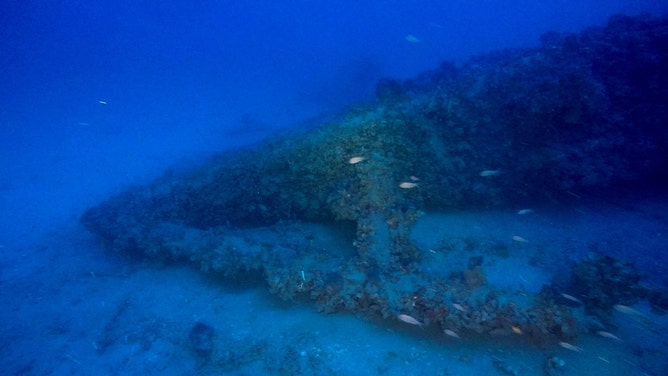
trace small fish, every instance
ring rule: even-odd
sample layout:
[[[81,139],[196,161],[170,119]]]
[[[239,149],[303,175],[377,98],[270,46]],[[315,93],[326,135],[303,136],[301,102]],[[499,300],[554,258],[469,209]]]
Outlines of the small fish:
[[[416,325],[422,327],[423,324],[416,319],[409,315],[405,314],[400,314],[396,316],[399,320],[412,325]]]
[[[520,209],[522,210],[518,210],[517,213],[519,215],[523,215],[528,214],[533,212],[533,210],[531,209]]]
[[[367,159],[365,157],[361,157],[357,156],[359,157],[353,157],[348,160],[348,163],[351,164],[356,164],[361,162]]]
[[[452,304],[455,309],[462,312],[467,312],[467,309],[461,305],[457,303],[454,303]]]
[[[484,170],[479,173],[480,176],[483,177],[489,177],[499,175],[501,172],[502,171],[498,169],[496,170]]]
[[[559,294],[564,298],[571,301],[575,302],[579,304],[583,304],[581,300],[578,299],[571,295],[564,293]]]
[[[102,105],[107,105],[107,102],[102,100],[98,101],[98,103]]]
[[[620,338],[613,334],[609,332],[605,331],[597,331],[596,333],[601,336],[607,338],[613,339],[618,341],[622,341]]]
[[[571,344],[566,342],[559,342],[559,345],[564,348],[573,351],[578,352],[582,352],[583,350],[582,348]]]
[[[444,332],[445,335],[455,338],[461,338],[457,333],[452,330],[448,329],[445,329]]]
[[[515,326],[511,326],[511,328],[513,332],[514,333],[519,335],[523,334],[522,330],[519,327]]]
[[[528,243],[529,241],[522,237],[516,235],[512,237],[512,241],[513,240],[517,242],[524,243]]]
[[[415,36],[411,34],[409,34],[405,36],[405,40],[411,43],[420,43],[420,39],[419,39]]]
[[[618,304],[613,306],[614,309],[622,313],[630,315],[642,315],[640,312],[630,307],[625,305]]]
[[[418,177],[411,175],[409,178],[411,181],[416,182],[420,180]]]
[[[418,184],[413,182],[403,182],[399,184],[399,187],[405,189],[410,189],[414,188],[418,186]]]

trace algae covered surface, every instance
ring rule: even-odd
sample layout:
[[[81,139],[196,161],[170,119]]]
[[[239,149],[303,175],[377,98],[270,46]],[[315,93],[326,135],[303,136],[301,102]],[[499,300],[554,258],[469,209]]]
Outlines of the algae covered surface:
[[[377,102],[350,109],[336,119],[312,129],[219,155],[202,166],[182,174],[168,174],[149,185],[128,190],[89,209],[82,217],[83,225],[103,238],[110,249],[160,263],[181,262],[230,279],[251,277],[281,299],[311,303],[321,312],[348,312],[380,322],[397,319],[422,327],[431,334],[454,337],[505,338],[540,346],[571,343],[583,332],[602,329],[618,307],[626,307],[650,296],[654,309],[666,309],[661,285],[640,286],[641,276],[632,265],[593,252],[570,264],[556,266],[544,260],[554,249],[536,248],[535,241],[516,234],[503,238],[474,234],[464,236],[447,230],[428,245],[415,239],[415,225],[429,213],[492,208],[528,208],[548,202],[565,203],[594,192],[641,186],[648,181],[665,183],[668,113],[665,100],[668,96],[668,20],[664,18],[614,16],[605,27],[586,30],[577,34],[546,33],[537,48],[505,50],[477,57],[460,66],[448,63],[408,81],[381,80],[376,87]],[[485,270],[522,251],[529,253],[527,264],[550,275],[537,290],[488,280]]]

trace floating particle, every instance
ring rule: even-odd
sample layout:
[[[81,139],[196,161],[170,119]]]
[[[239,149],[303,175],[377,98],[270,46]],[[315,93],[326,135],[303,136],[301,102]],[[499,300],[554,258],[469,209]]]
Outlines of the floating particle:
[[[365,157],[361,157],[357,156],[359,157],[353,157],[348,160],[348,163],[351,164],[356,164],[361,162],[367,159]]]
[[[405,189],[410,189],[414,188],[418,186],[418,184],[413,182],[403,182],[399,184],[399,187]]]
[[[522,210],[518,210],[517,213],[519,215],[523,215],[528,214],[533,212],[533,210],[531,209],[520,209]]]
[[[409,178],[411,181],[416,182],[420,180],[418,177],[414,176],[410,176]]]

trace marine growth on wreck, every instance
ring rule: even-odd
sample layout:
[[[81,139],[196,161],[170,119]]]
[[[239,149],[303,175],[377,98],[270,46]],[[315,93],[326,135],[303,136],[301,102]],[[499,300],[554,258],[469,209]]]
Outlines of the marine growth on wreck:
[[[377,84],[377,102],[346,111],[340,118],[304,133],[293,134],[249,148],[221,154],[199,168],[179,176],[166,176],[145,187],[133,188],[86,211],[81,222],[104,239],[112,250],[164,262],[186,262],[204,271],[234,278],[242,274],[261,276],[271,292],[286,300],[308,301],[323,312],[350,312],[373,320],[401,320],[444,335],[488,338],[507,335],[538,344],[572,341],[582,329],[581,315],[549,288],[533,294],[504,291],[486,283],[483,252],[471,241],[471,255],[464,267],[438,266],[446,272],[434,273],[424,258],[431,250],[420,247],[411,237],[412,225],[426,212],[465,208],[481,208],[542,200],[559,200],[575,192],[603,189],[635,180],[654,178],[668,166],[664,153],[668,142],[667,73],[668,19],[613,17],[606,26],[574,34],[544,34],[539,47],[501,51],[474,58],[460,66],[444,62],[439,68],[408,81],[383,80]],[[334,252],[321,237],[321,227],[333,229],[350,252]],[[586,278],[594,266],[582,265],[573,278]],[[608,309],[618,302],[604,301],[605,307],[587,307],[592,311]],[[594,297],[583,304],[598,304]]]

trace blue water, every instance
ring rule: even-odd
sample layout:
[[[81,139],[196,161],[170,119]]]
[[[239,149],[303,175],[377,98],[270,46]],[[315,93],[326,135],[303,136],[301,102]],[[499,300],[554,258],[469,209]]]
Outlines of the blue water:
[[[663,15],[668,9],[667,2],[646,0],[520,1],[263,1],[8,1],[0,5],[0,368],[0,373],[18,375],[73,374],[167,374],[190,375],[209,371],[186,344],[192,317],[201,311],[207,320],[229,322],[230,344],[255,349],[253,328],[239,329],[252,312],[266,312],[252,319],[258,332],[272,327],[269,315],[293,329],[275,335],[290,343],[306,343],[303,351],[330,348],[330,357],[320,363],[324,374],[337,372],[324,364],[346,364],[337,369],[342,374],[364,374],[364,360],[350,354],[367,352],[360,343],[345,344],[346,337],[325,330],[328,318],[275,303],[266,291],[224,286],[183,269],[164,270],[138,267],[133,261],[105,253],[103,245],[77,223],[84,210],[129,187],[147,183],[170,168],[180,172],[198,164],[213,153],[254,144],[296,129],[312,128],[352,105],[374,101],[376,81],[384,77],[407,80],[448,60],[460,65],[473,55],[504,48],[534,47],[546,31],[575,32],[602,24],[614,13]],[[619,209],[601,208],[588,222],[596,239],[615,245],[627,241],[636,252],[628,258],[651,271],[651,263],[638,250],[650,253],[664,246],[665,227],[651,220],[663,218],[656,202],[644,198]],[[405,373],[405,362],[413,362],[413,374],[439,374],[427,366],[427,354],[443,352],[423,343],[410,344],[425,349],[406,355],[400,350],[371,352],[378,362],[387,364],[368,372],[390,374]],[[245,365],[239,369],[221,364],[222,371],[235,375],[273,373],[254,364],[268,352],[241,361],[220,357],[218,361]],[[384,330],[348,322],[332,321],[353,333],[364,332],[370,345],[393,341]],[[455,361],[464,373],[487,369],[475,362],[476,347],[470,345]],[[666,355],[644,349],[642,370],[655,370],[653,358]],[[571,220],[542,218],[542,225],[548,229],[554,222],[567,229]],[[264,339],[263,346],[275,352],[283,342]],[[303,324],[308,330],[307,341],[293,330]],[[627,247],[611,247],[613,256],[623,256]],[[272,368],[288,375],[297,372],[288,366]],[[215,313],[207,301],[223,301]],[[195,307],[173,313],[189,301]],[[630,226],[621,230],[615,226],[627,219]],[[588,231],[580,229],[573,238],[588,236]],[[665,284],[665,279],[653,275],[649,279]],[[437,240],[425,239],[425,247],[433,246]],[[143,340],[133,340],[134,333],[141,331]],[[105,339],[110,350],[99,351]],[[142,293],[133,293],[144,286],[152,286]],[[234,296],[244,297],[244,304],[236,302]],[[627,333],[638,333],[631,323]],[[150,302],[143,311],[140,301]],[[454,345],[449,351],[464,351]]]

